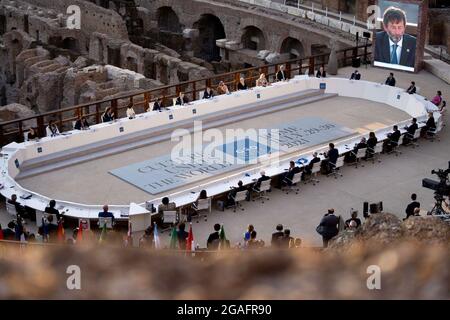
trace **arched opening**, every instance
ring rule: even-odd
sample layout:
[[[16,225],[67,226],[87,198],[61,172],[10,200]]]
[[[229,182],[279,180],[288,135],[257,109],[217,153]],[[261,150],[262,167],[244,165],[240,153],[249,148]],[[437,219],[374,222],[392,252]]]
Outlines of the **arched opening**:
[[[281,46],[280,53],[288,55],[288,58],[291,59],[303,58],[305,56],[304,52],[304,48],[301,42],[295,38],[287,37],[283,42]]]
[[[129,56],[126,59],[126,69],[130,70],[134,72],[137,72],[138,67],[137,63],[137,59],[135,57]]]
[[[62,44],[62,48],[65,49],[78,52],[79,51],[78,44],[78,40],[74,38],[70,37],[64,39]]]
[[[194,55],[199,58],[203,59],[207,61],[221,61],[220,48],[216,46],[216,40],[226,38],[224,27],[219,18],[213,15],[209,14],[203,14],[197,22],[194,23],[193,28],[199,30],[199,34],[198,41],[196,48],[194,51]]]
[[[177,15],[171,7],[169,7],[165,6],[158,9],[157,12],[158,29],[161,31],[172,32],[177,33],[181,33],[181,27],[178,16]]]
[[[244,32],[241,39],[244,48],[247,49],[259,51],[265,49],[265,39],[264,34],[261,29],[258,28],[254,26],[249,26],[244,29]]]

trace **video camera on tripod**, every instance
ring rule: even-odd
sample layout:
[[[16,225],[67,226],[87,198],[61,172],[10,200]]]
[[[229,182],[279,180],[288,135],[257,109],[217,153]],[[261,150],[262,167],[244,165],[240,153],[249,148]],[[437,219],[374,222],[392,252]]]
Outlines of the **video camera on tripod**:
[[[436,201],[435,205],[429,214],[437,214],[435,215],[447,214],[442,207],[442,202],[444,201],[444,197],[450,197],[450,185],[448,177],[450,173],[450,160],[448,163],[449,168],[445,170],[443,169],[436,169],[431,171],[431,173],[436,175],[439,177],[439,181],[431,180],[433,179],[426,178],[422,180],[422,187],[429,189],[434,190],[434,197]]]

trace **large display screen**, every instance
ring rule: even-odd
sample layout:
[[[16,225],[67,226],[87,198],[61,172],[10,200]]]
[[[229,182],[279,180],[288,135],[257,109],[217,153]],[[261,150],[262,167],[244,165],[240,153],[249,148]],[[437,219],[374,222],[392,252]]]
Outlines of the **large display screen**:
[[[391,1],[379,0],[378,5],[381,13],[376,24],[381,27],[375,31],[374,66],[383,67],[414,72],[415,71],[418,43],[417,39],[419,32],[419,23],[420,5],[413,3],[407,3],[396,1]]]

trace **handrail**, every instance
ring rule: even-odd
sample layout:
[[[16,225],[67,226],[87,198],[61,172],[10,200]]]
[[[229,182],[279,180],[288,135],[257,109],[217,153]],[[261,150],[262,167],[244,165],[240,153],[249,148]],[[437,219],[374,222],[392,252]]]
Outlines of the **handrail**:
[[[204,90],[206,86],[212,86],[212,83],[217,83],[221,80],[228,84],[235,85],[228,89],[233,92],[242,74],[245,74],[244,79],[252,82],[246,84],[250,87],[254,87],[254,81],[260,73],[265,72],[268,79],[276,73],[278,66],[282,65],[286,65],[286,72],[289,78],[292,72],[298,71],[299,74],[307,70],[309,74],[313,74],[317,66],[325,66],[328,61],[329,53],[324,53],[301,58],[291,59],[283,62],[275,63],[233,71],[195,80],[186,81],[175,84],[162,86],[146,90],[140,90],[131,94],[124,94],[110,99],[94,101],[86,103],[38,114],[24,118],[11,120],[0,123],[0,147],[11,141],[23,142],[24,126],[24,122],[35,120],[37,127],[37,133],[39,137],[45,136],[45,117],[53,118],[60,126],[67,122],[75,120],[79,115],[85,114],[85,116],[94,118],[94,124],[100,123],[103,110],[102,105],[108,104],[117,119],[119,111],[125,109],[126,105],[119,105],[119,100],[129,99],[133,106],[144,104],[144,112],[149,104],[155,100],[154,97],[161,97],[166,100],[177,96],[179,92],[187,89],[185,92],[194,98],[191,100],[196,100],[196,95]],[[335,51],[338,54],[344,54],[338,61],[344,66],[348,64],[349,59],[364,56],[366,61],[370,53],[367,48],[371,46],[370,44],[360,45],[361,46],[347,48]],[[7,126],[17,125],[16,130],[7,131]],[[5,138],[13,135],[13,139],[7,139]],[[91,107],[95,107],[95,111],[90,110]],[[70,116],[64,113],[72,112]],[[269,72],[271,68],[274,72]],[[139,100],[139,102],[133,100]]]

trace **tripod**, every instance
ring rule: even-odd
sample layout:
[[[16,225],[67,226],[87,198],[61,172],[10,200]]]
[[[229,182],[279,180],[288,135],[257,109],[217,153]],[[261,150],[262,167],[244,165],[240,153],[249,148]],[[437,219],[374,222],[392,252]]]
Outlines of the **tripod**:
[[[442,201],[443,203],[444,199],[441,195],[437,194],[435,194],[435,197],[434,197],[436,201],[434,206],[432,209],[429,213],[429,215],[444,215],[446,214],[442,206]]]

